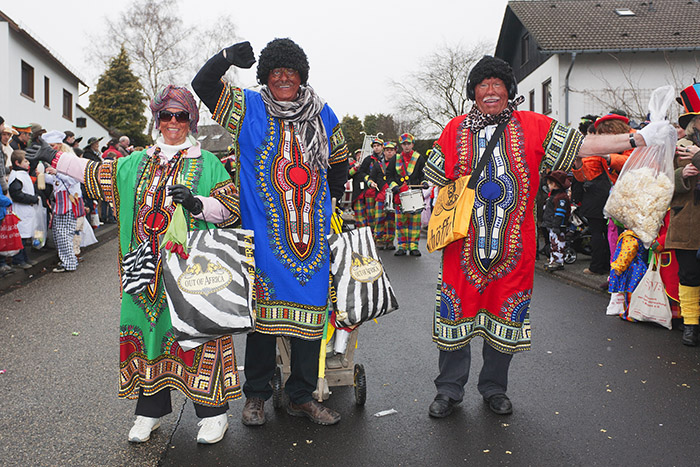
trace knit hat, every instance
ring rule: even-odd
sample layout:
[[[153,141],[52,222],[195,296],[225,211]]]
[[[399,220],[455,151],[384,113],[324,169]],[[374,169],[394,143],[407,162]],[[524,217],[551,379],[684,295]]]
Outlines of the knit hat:
[[[693,118],[700,115],[700,83],[696,83],[684,89],[680,94],[680,98],[676,99],[684,106],[685,113],[679,116],[679,125],[685,129]]]
[[[299,73],[302,85],[307,85],[309,66],[307,57],[303,49],[289,38],[277,38],[267,44],[265,48],[261,51],[258,61],[257,74],[257,81],[261,84],[266,85],[268,80],[269,72],[277,68],[290,68],[295,70]]]
[[[408,133],[405,133],[400,136],[399,141],[400,144],[405,143],[413,143],[415,142],[415,138],[412,134]]]
[[[497,78],[503,81],[508,91],[508,99],[512,100],[516,97],[517,91],[517,81],[510,65],[502,59],[487,55],[485,55],[472,69],[469,74],[467,84],[467,97],[471,100],[475,100],[475,89],[477,85],[486,79],[491,78]]]
[[[568,189],[571,185],[571,183],[567,176],[566,172],[560,171],[552,171],[546,176],[546,180],[551,180],[559,185],[563,189]]]

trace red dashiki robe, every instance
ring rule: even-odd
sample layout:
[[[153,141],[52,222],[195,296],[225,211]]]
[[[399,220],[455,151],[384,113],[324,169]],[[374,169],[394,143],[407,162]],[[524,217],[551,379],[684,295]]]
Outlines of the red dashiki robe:
[[[468,236],[444,248],[434,318],[433,339],[441,350],[457,350],[464,347],[476,336],[482,336],[494,348],[506,354],[530,349],[529,303],[531,299],[536,251],[534,205],[541,167],[567,171],[571,167],[584,138],[577,130],[562,125],[550,118],[533,112],[515,111],[480,177],[475,190],[475,200]],[[495,125],[473,133],[465,123],[465,114],[450,121],[435,144],[425,169],[426,179],[439,186],[471,173],[495,129]]]

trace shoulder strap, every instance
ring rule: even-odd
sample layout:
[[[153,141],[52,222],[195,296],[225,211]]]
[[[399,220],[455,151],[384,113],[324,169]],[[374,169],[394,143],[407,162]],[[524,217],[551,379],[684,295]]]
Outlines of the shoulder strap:
[[[498,125],[491,138],[490,139],[486,149],[478,163],[474,171],[470,174],[470,178],[467,187],[472,190],[475,189],[477,182],[481,173],[490,159],[493,151],[505,128],[510,120],[506,120]]]

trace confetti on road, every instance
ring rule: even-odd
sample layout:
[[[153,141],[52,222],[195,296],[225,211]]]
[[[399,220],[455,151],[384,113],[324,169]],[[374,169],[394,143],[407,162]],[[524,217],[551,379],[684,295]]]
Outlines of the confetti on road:
[[[602,363],[598,363],[599,368],[600,367],[603,367],[603,364]]]
[[[80,332],[74,331],[73,333],[72,331],[72,336],[77,336],[81,333]]]
[[[392,408],[392,409],[381,411],[374,414],[375,417],[382,417],[398,413],[395,409]]]
[[[297,446],[297,443],[296,442],[291,444],[293,444],[293,446]]]
[[[608,430],[604,429],[599,430],[604,433],[607,433],[607,431]]]
[[[505,451],[506,454],[511,455],[512,453],[513,452],[506,450],[508,451]]]
[[[313,442],[313,440],[306,440],[307,445],[308,444],[312,444]]]
[[[484,452],[482,453],[488,453],[491,451],[487,449],[482,451]]]
[[[5,374],[6,372],[5,368],[4,370],[3,368],[1,371],[0,369],[0,374]]]
[[[646,384],[647,381],[645,380],[641,380],[642,384]]]
[[[557,411],[554,412],[556,413],[554,414],[559,415],[559,412]]]
[[[502,423],[501,425],[502,427],[506,427],[510,426],[510,425],[506,423]]]
[[[626,370],[625,368],[624,373],[627,374],[628,372],[627,368]]]

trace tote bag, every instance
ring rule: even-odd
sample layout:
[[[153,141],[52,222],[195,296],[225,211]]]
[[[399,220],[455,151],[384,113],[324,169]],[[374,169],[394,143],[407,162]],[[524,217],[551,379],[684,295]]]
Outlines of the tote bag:
[[[253,231],[240,229],[213,229],[192,231],[187,234],[188,255],[186,259],[176,254],[171,254],[163,249],[163,275],[169,309],[175,337],[181,347],[186,351],[219,337],[230,334],[248,332],[254,328],[254,316],[255,304],[254,297],[255,269]]]
[[[332,234],[328,237],[331,254],[331,271],[332,279],[331,302],[337,324],[341,327],[347,327],[357,325],[384,315],[399,308],[395,294],[377,251],[370,227],[361,228],[338,234]]]
[[[467,175],[459,178],[454,182],[440,188],[428,225],[426,248],[430,253],[444,248],[449,244],[466,236],[468,231],[475,198],[475,191],[467,186],[471,176]]]
[[[672,314],[658,265],[656,253],[653,260],[642,279],[633,292],[630,301],[628,316],[637,321],[644,321],[653,322],[672,330]]]

